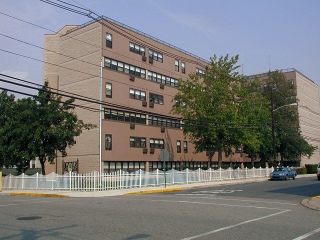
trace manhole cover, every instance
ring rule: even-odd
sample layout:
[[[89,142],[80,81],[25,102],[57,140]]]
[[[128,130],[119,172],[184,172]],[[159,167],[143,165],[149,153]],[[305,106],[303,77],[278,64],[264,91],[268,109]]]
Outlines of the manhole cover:
[[[39,216],[29,216],[27,217],[20,217],[16,219],[18,220],[35,220],[43,218]]]

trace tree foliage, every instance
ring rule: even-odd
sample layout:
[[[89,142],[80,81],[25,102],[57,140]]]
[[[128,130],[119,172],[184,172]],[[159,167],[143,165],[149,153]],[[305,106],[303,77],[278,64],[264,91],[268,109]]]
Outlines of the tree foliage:
[[[183,130],[185,134],[195,146],[196,152],[208,151],[211,153],[209,157],[210,165],[214,152],[218,151],[218,161],[219,167],[221,167],[222,157],[222,151],[228,156],[234,152],[234,149],[244,143],[249,147],[255,150],[259,149],[263,138],[250,131],[248,127],[259,124],[266,113],[265,101],[261,100],[261,95],[250,93],[249,88],[250,84],[235,70],[240,66],[235,66],[238,60],[238,56],[229,58],[228,54],[225,57],[218,58],[215,56],[211,58],[211,63],[207,67],[204,76],[197,74],[190,74],[188,79],[185,81],[180,80],[178,86],[179,91],[174,98],[175,102],[171,112],[178,114],[183,118],[184,124]]]
[[[76,144],[75,137],[80,135],[84,128],[88,130],[96,126],[90,124],[86,124],[79,120],[77,116],[74,112],[73,99],[62,101],[62,97],[48,90],[48,83],[46,83],[38,92],[37,97],[22,99],[17,101],[12,104],[14,106],[11,111],[7,111],[11,118],[7,120],[3,128],[1,125],[1,131],[4,131],[4,135],[0,137],[1,141],[5,143],[4,147],[7,151],[5,161],[10,164],[23,167],[25,162],[38,157],[42,168],[42,174],[45,174],[45,162],[53,163],[56,157],[57,151],[61,152],[63,157],[67,155],[67,148]]]

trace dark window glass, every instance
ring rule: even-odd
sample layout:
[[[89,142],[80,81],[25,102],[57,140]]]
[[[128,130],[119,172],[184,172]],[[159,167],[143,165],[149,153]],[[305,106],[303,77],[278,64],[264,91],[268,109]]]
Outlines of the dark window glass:
[[[181,141],[179,140],[177,140],[177,153],[181,153]]]
[[[107,33],[106,36],[106,47],[111,48],[112,48],[112,35]]]
[[[105,150],[112,150],[112,135],[110,134],[106,134],[105,137]]]

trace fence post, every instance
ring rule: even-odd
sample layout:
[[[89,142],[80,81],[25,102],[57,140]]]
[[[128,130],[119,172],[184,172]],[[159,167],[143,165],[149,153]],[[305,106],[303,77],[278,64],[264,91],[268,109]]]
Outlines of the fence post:
[[[122,173],[121,168],[119,171],[119,189],[122,189],[122,177],[123,177],[121,173]]]
[[[23,191],[24,187],[24,173],[22,173],[22,187],[21,185]]]
[[[69,173],[69,189],[71,192],[72,188],[71,183],[72,185],[71,176],[71,170]]]
[[[174,179],[174,171],[176,170],[172,169],[172,182],[173,186],[175,182]]]
[[[209,168],[209,180],[211,183],[212,179],[212,168]]]
[[[232,170],[230,166],[229,168],[229,176],[231,180],[232,178],[232,171],[231,173]]]
[[[260,177],[262,177],[261,172],[261,165],[259,169],[260,171]]]
[[[39,174],[37,171],[36,176],[37,181],[36,184],[36,188],[38,191],[39,185]]]
[[[190,169],[186,168],[186,182],[188,185],[189,180],[188,182],[189,176],[189,170]]]
[[[253,172],[253,178],[255,178],[255,168],[254,167],[252,168]]]
[[[142,185],[141,187],[142,183],[142,171],[143,170],[139,169],[139,177],[140,177],[139,182],[139,186],[141,189]]]
[[[222,180],[222,170],[220,166],[219,171],[220,180]]]
[[[159,184],[159,170],[157,167],[156,174],[157,177],[156,178],[157,187]]]
[[[238,179],[240,179],[240,168],[239,167],[237,168],[238,172]]]
[[[200,170],[201,170],[199,167],[198,172],[198,182],[201,182]]]
[[[245,174],[246,178],[248,178],[247,167],[245,169]]]

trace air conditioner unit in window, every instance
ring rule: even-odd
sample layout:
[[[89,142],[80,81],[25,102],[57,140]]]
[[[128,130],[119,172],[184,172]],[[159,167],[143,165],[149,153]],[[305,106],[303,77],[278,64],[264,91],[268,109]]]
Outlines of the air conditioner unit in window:
[[[163,89],[164,89],[164,84],[162,83],[160,83],[160,88]]]
[[[150,58],[149,56],[149,63],[153,64],[153,58]]]
[[[142,101],[142,106],[147,106],[147,101]]]
[[[154,154],[155,150],[156,149],[152,148],[150,150],[150,154]]]
[[[130,129],[135,129],[135,124],[134,123],[130,123]]]
[[[165,127],[161,127],[161,132],[165,132]]]
[[[147,148],[143,148],[143,154],[147,154],[148,153],[148,149]]]
[[[154,106],[154,102],[149,102],[149,107],[153,108]]]
[[[135,76],[131,75],[130,76],[130,81],[134,81],[135,80]]]
[[[147,60],[146,56],[142,55],[142,61],[146,61]]]

